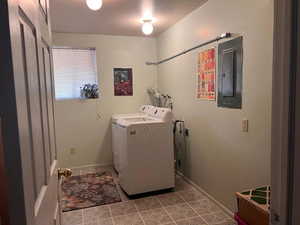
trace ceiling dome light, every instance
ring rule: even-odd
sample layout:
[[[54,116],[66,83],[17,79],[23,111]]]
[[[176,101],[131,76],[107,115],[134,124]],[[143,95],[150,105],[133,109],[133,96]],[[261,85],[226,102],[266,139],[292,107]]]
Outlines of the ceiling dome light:
[[[101,0],[86,0],[87,7],[88,6],[91,10],[95,10],[95,11],[100,9],[102,7],[103,1]]]
[[[149,35],[152,34],[152,33],[154,29],[152,22],[152,20],[143,20],[142,30],[145,35]]]

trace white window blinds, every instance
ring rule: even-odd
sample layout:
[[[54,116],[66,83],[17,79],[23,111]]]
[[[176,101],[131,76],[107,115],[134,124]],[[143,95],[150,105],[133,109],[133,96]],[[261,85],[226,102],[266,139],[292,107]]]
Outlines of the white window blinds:
[[[55,93],[56,99],[71,99],[80,98],[81,88],[86,84],[97,84],[97,74],[96,53],[96,49],[84,49],[62,48],[53,48],[54,79],[55,81]]]

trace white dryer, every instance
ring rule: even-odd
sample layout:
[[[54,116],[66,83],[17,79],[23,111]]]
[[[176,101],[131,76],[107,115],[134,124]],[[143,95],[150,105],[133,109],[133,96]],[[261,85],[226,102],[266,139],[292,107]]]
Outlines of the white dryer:
[[[119,125],[117,124],[117,120],[121,119],[143,117],[147,115],[149,113],[153,111],[155,107],[150,105],[143,105],[139,108],[139,112],[138,113],[126,114],[116,114],[112,115],[112,144],[113,160],[113,164],[115,169],[119,174],[119,166],[120,152],[122,148],[124,145],[125,144],[120,141],[119,133],[115,131],[117,131]]]
[[[160,190],[172,188],[175,186],[174,155],[173,146],[172,119],[172,113],[170,109],[164,108],[159,108],[155,107],[145,115],[140,117],[123,118],[116,120],[117,128],[115,131],[117,134],[118,142],[120,143],[119,174],[119,181],[122,188],[128,195],[132,195]]]

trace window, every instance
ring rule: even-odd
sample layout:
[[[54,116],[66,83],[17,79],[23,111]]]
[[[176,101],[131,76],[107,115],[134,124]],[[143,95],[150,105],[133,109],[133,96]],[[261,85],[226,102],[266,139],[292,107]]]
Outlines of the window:
[[[98,84],[97,82],[96,49],[85,49],[63,48],[53,48],[53,56],[55,88],[55,95],[56,99],[75,99],[81,97],[81,88],[86,84]]]

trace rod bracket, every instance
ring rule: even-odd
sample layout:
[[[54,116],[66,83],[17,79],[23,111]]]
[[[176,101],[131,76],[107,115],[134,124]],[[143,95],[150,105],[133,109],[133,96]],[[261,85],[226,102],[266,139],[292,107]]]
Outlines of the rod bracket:
[[[230,32],[227,32],[222,34],[221,33],[220,38],[224,39],[222,38],[228,38],[232,36]]]

